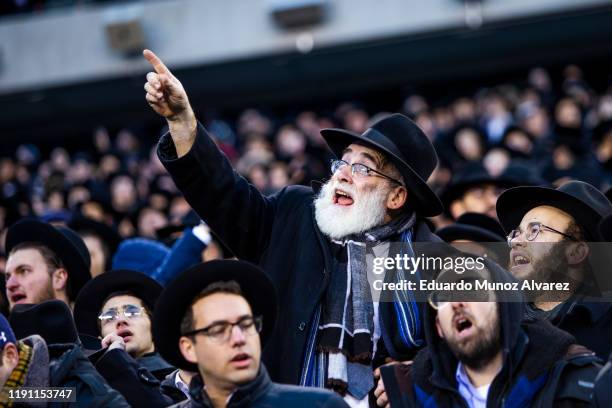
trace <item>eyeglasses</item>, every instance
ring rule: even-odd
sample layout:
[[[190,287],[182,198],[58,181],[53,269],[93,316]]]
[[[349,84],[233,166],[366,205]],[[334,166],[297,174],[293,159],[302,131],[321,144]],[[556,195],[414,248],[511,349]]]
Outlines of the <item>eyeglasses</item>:
[[[102,324],[106,324],[114,321],[118,319],[121,313],[125,318],[133,318],[138,317],[143,315],[145,310],[144,307],[138,306],[131,304],[121,305],[121,311],[117,308],[113,308],[109,309],[98,316],[98,318]]]
[[[225,343],[230,339],[234,326],[237,326],[244,335],[254,335],[261,332],[262,328],[262,316],[251,317],[253,316],[246,316],[234,323],[228,322],[218,322],[206,327],[183,333],[184,336],[193,336],[200,333],[206,336],[216,343]]]
[[[343,160],[331,160],[331,169],[332,175],[343,168],[347,165],[351,166],[351,174],[361,176],[372,176],[374,173],[378,175],[396,183],[401,186],[404,185],[400,181],[371,168],[365,165],[360,163],[356,163],[350,164]]]
[[[536,239],[541,230],[544,230],[556,233],[574,241],[578,241],[578,239],[572,236],[562,232],[538,222],[534,222],[529,224],[525,233],[525,237],[528,241],[532,241]],[[513,229],[507,237],[508,245],[513,240],[519,236],[523,232],[519,229]]]
[[[467,302],[486,302],[493,301],[495,295],[492,291],[482,290],[462,291],[456,290],[454,291],[441,291],[431,292],[428,296],[428,302],[433,309],[439,310],[451,303],[460,301]]]

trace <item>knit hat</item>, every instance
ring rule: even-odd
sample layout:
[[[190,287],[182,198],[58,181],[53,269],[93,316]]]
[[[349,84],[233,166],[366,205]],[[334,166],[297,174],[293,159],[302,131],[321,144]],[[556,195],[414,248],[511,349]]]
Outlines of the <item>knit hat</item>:
[[[7,343],[11,343],[15,344],[17,343],[15,335],[8,321],[4,316],[0,314],[0,350],[2,350]]]

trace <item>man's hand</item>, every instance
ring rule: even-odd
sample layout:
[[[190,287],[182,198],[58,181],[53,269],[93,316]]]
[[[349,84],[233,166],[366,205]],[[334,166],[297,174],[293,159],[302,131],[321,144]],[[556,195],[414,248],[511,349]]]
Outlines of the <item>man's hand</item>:
[[[146,93],[146,100],[153,110],[166,119],[168,123],[171,135],[179,157],[187,153],[191,147],[195,138],[197,122],[186,93],[180,81],[176,78],[159,58],[151,50],[144,50],[143,54],[145,58],[152,66],[155,72],[149,72],[146,76],[147,81],[144,86]]]
[[[374,394],[377,400],[376,401],[377,406],[384,408],[391,408],[385,389],[383,379],[380,372],[380,368],[378,368],[373,371],[374,377],[377,381],[377,385]],[[399,362],[391,359],[387,359],[387,364],[384,365],[402,364],[411,365],[412,361]]]
[[[101,342],[103,348],[104,348],[108,347],[108,351],[119,348],[119,349],[126,350],[126,346],[123,337],[119,336],[115,333],[111,333],[103,338]]]

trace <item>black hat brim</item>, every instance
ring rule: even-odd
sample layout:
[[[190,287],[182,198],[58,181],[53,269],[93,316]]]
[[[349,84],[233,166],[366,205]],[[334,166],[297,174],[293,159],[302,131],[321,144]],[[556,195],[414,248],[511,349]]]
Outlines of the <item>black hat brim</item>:
[[[350,144],[357,143],[370,147],[385,154],[394,164],[398,169],[402,175],[407,188],[414,197],[409,196],[408,201],[413,208],[421,215],[431,217],[439,215],[443,212],[443,206],[440,200],[433,190],[426,183],[407,163],[386,147],[360,135],[352,132],[341,129],[322,129],[320,133],[336,157],[341,158],[343,152]]]
[[[435,233],[446,242],[452,242],[456,240],[469,240],[477,242],[506,242],[505,238],[490,231],[476,226],[464,224],[454,224],[440,229]]]
[[[81,254],[73,242],[52,225],[37,220],[29,219],[18,221],[8,229],[6,237],[6,253],[9,254],[13,248],[21,243],[28,242],[39,243],[47,247],[59,257],[67,270],[70,280],[70,293],[68,294],[71,300],[76,298],[80,290],[91,278],[90,267]],[[72,234],[76,235],[73,231]]]
[[[573,217],[581,228],[586,231],[589,239],[596,239],[599,235],[598,225],[601,218],[600,214],[588,205],[577,198],[567,193],[550,188],[533,186],[523,186],[512,188],[507,190],[498,198],[496,206],[498,218],[506,233],[507,233],[519,226],[525,214],[532,209],[539,206],[549,206],[560,209]]]
[[[263,346],[273,331],[276,317],[276,294],[273,284],[261,269],[247,262],[231,260],[217,260],[199,264],[185,271],[178,277],[169,283],[160,296],[155,310],[153,322],[153,336],[157,351],[161,354],[164,359],[174,366],[186,370],[198,372],[197,365],[185,360],[179,348],[179,340],[181,336],[180,325],[187,309],[191,304],[193,299],[208,285],[215,282],[236,281],[240,286],[244,297],[249,304],[254,314],[263,316],[263,328],[260,334]]]
[[[110,258],[116,250],[121,242],[122,239],[118,232],[113,228],[103,223],[95,221],[85,217],[74,217],[67,226],[78,233],[90,233],[100,237],[109,250]]]
[[[599,227],[600,235],[601,239],[605,242],[612,242],[612,213],[604,217],[600,222]]]
[[[82,289],[75,302],[74,309],[74,318],[78,331],[83,334],[96,337],[100,335],[98,323],[98,317],[104,302],[111,293],[119,291],[125,291],[130,292],[143,301],[144,304],[153,312],[156,302],[163,289],[161,285],[145,274],[141,272],[130,270],[112,270],[99,275],[87,283]]]

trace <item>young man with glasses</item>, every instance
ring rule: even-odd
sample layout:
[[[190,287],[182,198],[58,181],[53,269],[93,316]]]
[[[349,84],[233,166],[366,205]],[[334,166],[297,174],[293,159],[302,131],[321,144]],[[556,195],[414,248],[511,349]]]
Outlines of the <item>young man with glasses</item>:
[[[113,270],[97,276],[85,285],[75,303],[74,318],[79,333],[99,338],[103,347],[106,351],[92,358],[96,368],[107,380],[111,386],[121,392],[133,406],[163,406],[186,399],[187,395],[181,392],[162,392],[161,383],[168,375],[176,383],[176,377],[182,375],[183,380],[188,384],[191,373],[177,373],[176,368],[167,363],[156,351],[152,336],[151,322],[153,309],[162,289],[161,285],[143,273],[130,270]]]
[[[434,292],[429,299],[430,306],[425,313],[425,330],[427,346],[419,352],[411,365],[401,364],[381,367],[381,371],[386,393],[378,402],[381,407],[390,404],[393,408],[430,406],[484,408],[489,407],[588,407],[591,398],[593,383],[598,370],[597,359],[589,350],[577,344],[572,336],[554,327],[545,321],[522,322],[524,303],[521,291],[492,291],[460,292]],[[457,283],[463,280],[473,283],[479,279],[501,283],[516,283],[515,279],[507,272],[493,263],[490,270],[461,274],[449,269],[438,276],[437,281],[442,283]]]
[[[168,285],[159,299],[154,316],[154,337],[161,354],[169,361],[182,369],[199,372],[190,383],[190,400],[179,403],[178,407],[212,407],[217,408],[247,406],[252,408],[265,407],[347,407],[342,398],[328,391],[272,383],[261,360],[261,346],[269,339],[275,324],[277,310],[275,290],[271,282],[260,269],[249,263],[230,260],[208,262],[197,265],[186,271]]]
[[[529,291],[527,318],[546,318],[555,325],[575,336],[578,342],[588,347],[604,360],[612,350],[612,322],[611,303],[600,295],[596,300],[592,296],[607,289],[598,287],[598,282],[609,273],[608,250],[601,251],[603,244],[588,244],[599,240],[598,225],[603,216],[612,209],[612,205],[602,193],[590,184],[578,181],[570,181],[555,189],[543,187],[519,187],[508,190],[501,195],[497,203],[499,221],[508,233],[508,242],[511,248],[509,270],[519,280],[532,280],[538,283],[568,283],[569,291]]]

